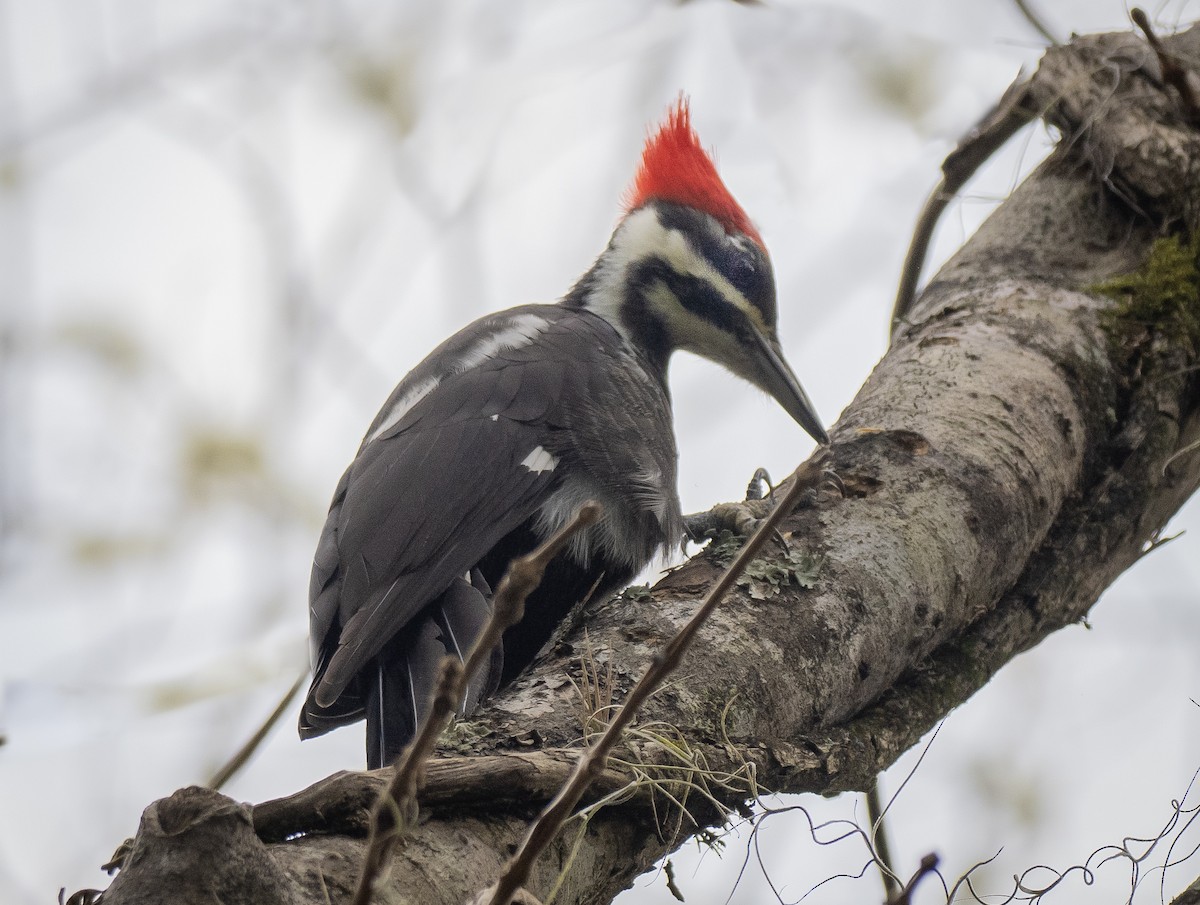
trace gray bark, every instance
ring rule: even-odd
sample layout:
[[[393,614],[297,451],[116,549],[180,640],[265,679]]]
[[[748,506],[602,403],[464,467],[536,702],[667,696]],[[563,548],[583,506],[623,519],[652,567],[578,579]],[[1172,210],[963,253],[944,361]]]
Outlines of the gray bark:
[[[1200,482],[1200,453],[1171,458],[1200,436],[1192,343],[1148,328],[1131,332],[1103,316],[1113,304],[1095,285],[1142,267],[1166,224],[1195,226],[1200,140],[1176,91],[1157,82],[1158,62],[1144,41],[1129,34],[1092,36],[1050,51],[1024,91],[1022,104],[1063,132],[1061,148],[1008,199],[919,296],[887,353],[833,430],[833,467],[846,485],[845,497],[822,498],[790,517],[788,543],[822,562],[813,589],[790,584],[773,596],[732,595],[704,629],[677,680],[653,699],[619,762],[613,762],[597,794],[629,791],[625,799],[568,828],[541,859],[529,890],[543,899],[571,861],[556,903],[604,903],[701,826],[751,799],[754,787],[787,793],[861,789],[1014,655],[1084,616],[1102,591],[1136,559]],[[450,735],[430,769],[421,826],[400,850],[380,901],[460,904],[492,881],[538,803],[546,801],[571,766],[569,753],[596,718],[576,689],[585,669],[599,663],[603,698],[620,701],[652,655],[687,619],[720,567],[707,552],[662,579],[646,600],[632,594],[593,604],[528,673]],[[365,811],[381,782],[370,774],[347,772],[287,800],[242,807],[204,790],[184,790],[148,809],[129,861],[103,897],[106,905],[172,898],[175,902],[345,902],[353,888],[364,842]],[[1200,30],[1194,28],[1168,42],[1182,58],[1200,58]],[[688,816],[670,809],[665,793],[687,797]]]

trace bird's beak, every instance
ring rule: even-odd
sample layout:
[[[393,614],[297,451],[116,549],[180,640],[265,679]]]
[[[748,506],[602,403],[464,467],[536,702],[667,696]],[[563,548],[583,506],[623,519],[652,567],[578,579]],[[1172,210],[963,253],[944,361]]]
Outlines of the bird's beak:
[[[757,379],[753,381],[771,395],[797,423],[821,445],[828,445],[829,438],[816,413],[815,409],[794,373],[784,358],[778,340],[753,330],[757,343],[752,363]]]

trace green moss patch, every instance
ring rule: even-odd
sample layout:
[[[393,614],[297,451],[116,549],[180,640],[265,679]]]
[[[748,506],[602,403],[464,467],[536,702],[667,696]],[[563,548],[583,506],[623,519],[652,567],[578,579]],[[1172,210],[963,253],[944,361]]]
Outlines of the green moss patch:
[[[1108,313],[1107,324],[1115,339],[1125,341],[1146,331],[1159,335],[1170,341],[1185,344],[1193,356],[1200,350],[1200,234],[1189,237],[1170,235],[1156,240],[1145,263],[1139,270],[1119,276],[1096,286],[1092,289],[1113,299],[1116,303]]]

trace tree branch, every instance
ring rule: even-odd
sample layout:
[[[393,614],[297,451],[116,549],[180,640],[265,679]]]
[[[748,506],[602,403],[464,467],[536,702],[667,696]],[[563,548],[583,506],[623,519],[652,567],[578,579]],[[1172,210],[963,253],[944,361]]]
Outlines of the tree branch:
[[[996,105],[964,135],[942,164],[942,178],[925,203],[918,218],[902,269],[892,316],[893,331],[905,320],[916,297],[920,276],[936,226],[945,210],[981,166],[1014,135],[1034,118],[1035,113],[1027,107],[1029,80],[1022,74],[1010,85]]]
[[[796,469],[789,488],[710,589],[698,609],[652,661],[624,702],[615,712],[602,733],[581,756],[571,775],[550,803],[534,822],[517,852],[506,866],[498,881],[484,898],[488,905],[509,905],[516,891],[525,885],[537,856],[547,847],[573,812],[593,780],[602,774],[614,749],[645,703],[681,665],[698,632],[768,540],[774,535],[780,522],[791,512],[800,495],[814,486],[823,474],[820,461],[815,459]]]
[[[1200,455],[1178,455],[1200,438],[1194,342],[1098,289],[1118,275],[1144,268],[1166,226],[1197,224],[1200,140],[1177,94],[1147,74],[1157,54],[1133,34],[1089,36],[1048,52],[1029,86],[1029,103],[1064,135],[1059,150],[1001,206],[910,306],[889,351],[833,430],[832,464],[847,494],[794,512],[780,528],[787,549],[770,546],[753,580],[740,586],[698,633],[683,674],[650,699],[602,778],[607,806],[565,826],[532,871],[525,888],[540,899],[558,884],[556,903],[604,903],[694,830],[767,789],[786,792],[860,789],[1018,652],[1080,618],[1115,577],[1138,558],[1200,482]],[[722,550],[708,550],[645,591],[593,602],[529,670],[471,719],[449,730],[421,801],[428,814],[381,889],[411,901],[460,905],[502,865],[568,766],[594,714],[571,682],[595,660],[611,668],[611,700],[624,702],[643,668],[697,611],[699,600],[722,572]],[[213,814],[203,820],[175,822],[169,840],[148,821],[172,800],[151,805],[126,868],[105,893],[105,905],[121,905],[169,888],[178,897],[222,883],[224,901],[347,902],[363,846],[361,821],[331,820],[335,801],[358,813],[371,774],[343,774],[282,802]],[[230,894],[229,869],[260,860],[285,876],[265,899]],[[206,867],[165,877],[152,868],[168,843]],[[1159,40],[1176,60],[1200,59],[1200,29]],[[237,832],[205,833],[210,818]]]

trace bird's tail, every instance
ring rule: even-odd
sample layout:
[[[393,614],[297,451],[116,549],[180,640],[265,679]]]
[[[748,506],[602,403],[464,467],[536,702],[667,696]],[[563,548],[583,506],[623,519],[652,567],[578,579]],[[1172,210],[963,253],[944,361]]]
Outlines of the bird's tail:
[[[393,763],[412,739],[429,712],[441,661],[447,654],[464,660],[491,613],[490,589],[476,569],[470,580],[458,579],[400,634],[385,646],[375,660],[374,676],[366,691],[366,748],[368,768],[374,769]],[[502,647],[498,645],[479,672],[469,678],[467,693],[459,715],[467,715],[498,686],[503,664]]]

